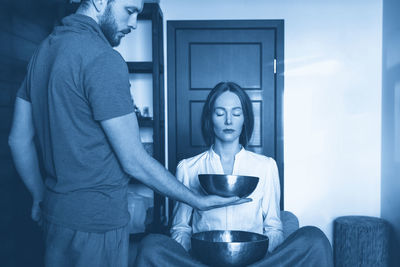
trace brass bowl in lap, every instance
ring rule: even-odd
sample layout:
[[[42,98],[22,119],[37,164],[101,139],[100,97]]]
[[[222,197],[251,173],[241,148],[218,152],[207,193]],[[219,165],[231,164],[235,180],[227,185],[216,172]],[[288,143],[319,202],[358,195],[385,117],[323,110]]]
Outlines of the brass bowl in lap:
[[[268,250],[269,240],[267,236],[255,233],[243,231],[207,231],[193,234],[191,240],[192,252],[195,258],[206,264],[213,266],[244,266],[255,262],[263,258]]]

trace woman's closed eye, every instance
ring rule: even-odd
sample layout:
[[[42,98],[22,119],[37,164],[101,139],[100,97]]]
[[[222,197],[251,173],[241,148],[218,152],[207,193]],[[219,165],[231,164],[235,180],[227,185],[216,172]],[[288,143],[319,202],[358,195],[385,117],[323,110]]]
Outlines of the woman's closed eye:
[[[216,108],[215,110],[215,114],[218,116],[222,116],[225,115],[225,111],[224,110],[220,108]]]
[[[240,108],[235,108],[234,110],[233,108],[232,115],[235,116],[241,116],[242,114],[242,109]]]

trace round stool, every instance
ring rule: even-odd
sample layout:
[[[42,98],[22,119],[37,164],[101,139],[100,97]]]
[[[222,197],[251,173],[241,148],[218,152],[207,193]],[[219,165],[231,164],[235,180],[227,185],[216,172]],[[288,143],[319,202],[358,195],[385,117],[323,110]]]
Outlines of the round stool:
[[[334,220],[334,258],[336,267],[342,267],[347,266],[351,267],[360,266],[364,267],[371,266],[388,266],[389,262],[388,256],[389,246],[389,226],[387,222],[380,218],[363,216],[343,216]]]

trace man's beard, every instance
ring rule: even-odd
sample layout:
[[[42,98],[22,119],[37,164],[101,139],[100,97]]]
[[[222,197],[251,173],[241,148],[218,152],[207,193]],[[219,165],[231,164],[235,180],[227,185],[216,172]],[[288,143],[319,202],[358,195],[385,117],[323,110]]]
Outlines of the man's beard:
[[[118,46],[122,37],[117,36],[118,31],[118,27],[115,21],[111,7],[113,5],[109,3],[107,6],[105,11],[101,18],[100,17],[99,24],[101,29],[104,35],[109,42],[113,47]]]

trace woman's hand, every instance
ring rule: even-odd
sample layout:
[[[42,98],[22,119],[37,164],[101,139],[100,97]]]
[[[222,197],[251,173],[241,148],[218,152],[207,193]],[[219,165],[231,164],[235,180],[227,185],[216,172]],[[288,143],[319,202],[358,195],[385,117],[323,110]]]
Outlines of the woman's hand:
[[[252,199],[250,198],[229,197],[222,197],[214,195],[200,196],[199,194],[198,198],[198,202],[195,208],[202,211],[218,208],[231,205],[237,205],[245,203],[252,201]]]

